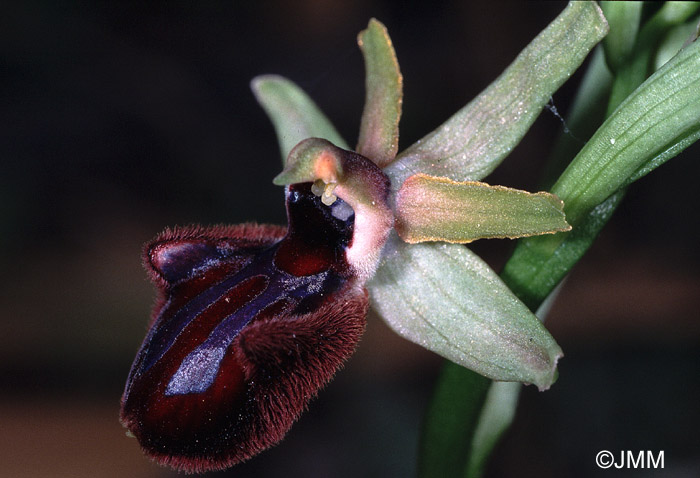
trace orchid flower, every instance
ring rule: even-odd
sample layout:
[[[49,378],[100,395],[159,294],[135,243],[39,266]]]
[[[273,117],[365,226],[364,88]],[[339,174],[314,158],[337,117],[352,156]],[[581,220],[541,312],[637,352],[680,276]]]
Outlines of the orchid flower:
[[[160,463],[189,472],[223,469],[245,460],[280,441],[307,404],[353,352],[361,336],[369,305],[400,335],[456,363],[492,379],[533,384],[543,391],[554,382],[561,349],[539,320],[465,243],[482,238],[513,238],[569,231],[560,198],[546,192],[531,193],[481,182],[518,143],[553,94],[606,33],[606,23],[595,2],[574,2],[518,56],[506,71],[480,95],[433,132],[397,155],[403,80],[387,29],[374,18],[358,38],[366,66],[366,97],[357,144],[353,151],[303,90],[279,75],[254,78],[251,87],[275,126],[286,165],[273,182],[285,186],[288,228],[253,224],[168,229],[144,248],[144,264],[159,292],[149,331],[135,360],[122,399],[122,422],[138,440],[146,453]]]

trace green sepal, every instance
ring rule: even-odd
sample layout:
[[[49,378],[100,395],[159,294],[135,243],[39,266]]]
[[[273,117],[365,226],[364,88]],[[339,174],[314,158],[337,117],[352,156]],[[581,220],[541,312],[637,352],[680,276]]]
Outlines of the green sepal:
[[[304,139],[312,137],[323,138],[344,149],[349,149],[346,143],[325,115],[303,90],[291,81],[283,77],[275,75],[264,75],[254,78],[251,82],[251,87],[258,101],[265,111],[272,122],[277,134],[283,161],[287,157],[292,148]]]
[[[590,51],[607,33],[607,24],[596,2],[570,2],[566,9],[524,49],[509,67],[487,89],[438,128],[400,154],[385,170],[394,184],[401,184],[408,177],[416,172],[446,177],[458,181],[481,179],[491,172],[513,149],[526,133],[554,92],[568,79],[584,60]]]
[[[563,352],[542,324],[510,290],[486,263],[464,246],[444,243],[406,244],[393,234],[386,244],[381,264],[368,286],[374,308],[398,334],[454,362],[495,380],[531,383],[543,390],[549,388],[556,376],[556,364]]]

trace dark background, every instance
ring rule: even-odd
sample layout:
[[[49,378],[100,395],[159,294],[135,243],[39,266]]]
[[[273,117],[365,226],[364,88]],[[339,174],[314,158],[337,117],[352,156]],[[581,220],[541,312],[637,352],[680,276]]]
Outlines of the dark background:
[[[388,25],[404,75],[405,93],[401,150],[431,130],[482,90],[565,5],[559,2],[331,2],[308,0],[296,2],[183,2],[128,4],[73,2],[12,2],[0,8],[0,419],[0,477],[162,477],[175,474],[150,463],[117,422],[119,399],[131,361],[145,333],[153,292],[140,265],[140,246],[166,226],[181,223],[285,222],[281,190],[270,183],[282,166],[272,127],[248,89],[251,77],[274,72],[293,79],[315,99],[351,145],[355,140],[364,97],[363,64],[354,38],[373,15]],[[514,428],[496,452],[489,476],[624,476],[619,472],[598,470],[593,461],[598,450],[665,450],[665,474],[643,471],[628,476],[696,476],[700,467],[700,352],[697,187],[699,150],[697,145],[633,186],[625,202],[587,256],[569,278],[547,324],[565,351],[558,383],[547,393],[525,388]],[[373,314],[357,354],[279,446],[218,477],[406,477],[415,472],[415,451],[421,420],[441,360],[396,336]],[[562,123],[546,110],[522,143],[487,181],[534,190],[543,164]],[[481,241],[473,247],[498,269],[508,255],[510,241]],[[565,112],[580,74],[553,97],[558,110]]]

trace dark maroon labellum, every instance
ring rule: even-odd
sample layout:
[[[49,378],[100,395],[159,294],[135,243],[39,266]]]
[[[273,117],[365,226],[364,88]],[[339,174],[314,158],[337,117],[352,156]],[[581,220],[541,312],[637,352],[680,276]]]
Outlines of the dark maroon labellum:
[[[121,421],[138,439],[145,451],[158,462],[189,472],[222,469],[243,461],[280,441],[307,404],[352,353],[363,331],[368,304],[367,294],[345,259],[345,249],[353,241],[354,211],[340,199],[327,207],[311,191],[310,184],[290,185],[287,196],[288,229],[256,224],[209,228],[193,227],[166,231],[145,247],[144,262],[160,293],[153,314],[152,324],[132,367],[122,400]]]

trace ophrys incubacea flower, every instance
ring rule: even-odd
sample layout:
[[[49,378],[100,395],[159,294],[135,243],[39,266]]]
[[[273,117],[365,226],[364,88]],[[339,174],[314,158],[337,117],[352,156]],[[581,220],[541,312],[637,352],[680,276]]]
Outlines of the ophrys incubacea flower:
[[[402,79],[387,30],[374,19],[359,37],[367,69],[367,95],[356,152],[351,151],[326,118],[301,90],[284,78],[269,76],[254,79],[253,90],[275,124],[287,163],[274,183],[286,186],[288,229],[254,224],[208,228],[194,227],[166,231],[145,248],[144,262],[160,292],[151,327],[132,368],[123,398],[122,419],[148,454],[160,462],[187,471],[222,469],[246,459],[281,440],[308,402],[353,351],[362,332],[369,299],[379,314],[401,335],[452,360],[496,380],[521,381],[546,389],[553,382],[561,349],[534,315],[517,299],[490,268],[460,243],[488,237],[519,237],[568,230],[560,200],[551,194],[526,192],[477,182],[500,162],[523,135],[551,95],[602,36],[602,31],[591,31],[584,18],[600,15],[596,6],[573,4],[520,55],[504,74],[481,95],[434,132],[397,156]],[[542,58],[543,44],[567,55]]]

